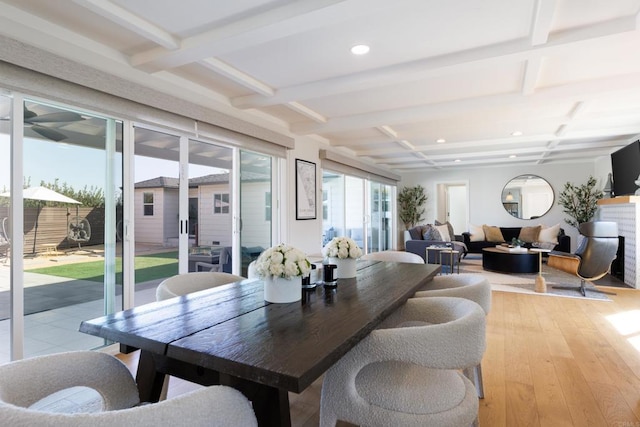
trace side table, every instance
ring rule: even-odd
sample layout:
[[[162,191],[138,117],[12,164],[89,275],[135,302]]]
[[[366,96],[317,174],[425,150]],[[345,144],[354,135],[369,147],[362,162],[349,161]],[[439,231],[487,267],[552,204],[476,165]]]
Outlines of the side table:
[[[432,257],[429,256],[431,251],[437,252],[437,258],[433,257],[433,258],[439,260],[436,262],[442,266],[447,266],[450,274],[454,274],[453,273],[454,266],[457,266],[457,271],[459,275],[459,262],[458,257],[459,251],[453,250],[449,247],[441,247],[431,246],[426,248],[426,259],[428,264]],[[443,264],[443,259],[445,260],[445,264]],[[443,258],[443,254],[445,255]],[[442,269],[441,272],[442,275]]]
[[[546,282],[545,278],[542,275],[542,254],[546,252],[547,253],[551,251],[550,249],[532,248],[528,250],[531,252],[537,252],[539,257],[539,271],[536,277],[535,282],[535,292],[542,293],[546,293],[547,289]]]

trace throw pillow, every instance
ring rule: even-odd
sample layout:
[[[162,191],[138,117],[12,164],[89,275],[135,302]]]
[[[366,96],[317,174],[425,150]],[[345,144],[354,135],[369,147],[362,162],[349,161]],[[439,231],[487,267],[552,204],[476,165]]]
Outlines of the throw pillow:
[[[540,231],[542,227],[540,225],[533,227],[522,227],[518,238],[526,243],[530,243],[537,242]]]
[[[422,239],[422,226],[417,226],[410,228],[408,231],[411,238],[411,240],[418,240]]]
[[[439,232],[434,226],[430,225],[429,225],[424,227],[423,236],[423,240],[432,241],[442,241],[442,237]]]
[[[451,236],[449,235],[449,231],[447,226],[445,225],[437,225],[433,227],[439,232],[442,241],[449,242],[451,241]]]
[[[485,239],[485,234],[482,226],[477,226],[473,224],[469,224],[469,228],[470,240],[471,242],[484,241]]]
[[[499,243],[505,242],[504,238],[501,231],[499,227],[495,226],[493,226],[483,225],[483,230],[487,241],[492,242],[501,242]]]
[[[444,223],[442,223],[437,220],[435,220],[435,224],[436,226],[445,225],[447,226],[450,239],[453,240],[454,240],[455,236],[454,230],[452,224],[448,221]]]
[[[559,243],[557,238],[560,231],[560,223],[550,227],[546,227],[543,225],[541,225],[541,229],[538,236],[538,241],[542,243],[552,243],[556,245]]]

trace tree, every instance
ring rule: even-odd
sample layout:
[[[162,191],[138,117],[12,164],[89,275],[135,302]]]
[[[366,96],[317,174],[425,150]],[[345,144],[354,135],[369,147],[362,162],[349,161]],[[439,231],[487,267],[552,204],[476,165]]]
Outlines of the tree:
[[[428,198],[422,186],[418,185],[414,187],[403,187],[398,196],[398,205],[399,215],[407,230],[423,220],[424,220],[423,215],[426,210],[422,207]]]
[[[574,227],[578,228],[579,224],[591,221],[597,210],[597,201],[605,196],[601,190],[595,188],[597,181],[593,176],[590,176],[586,184],[576,186],[569,182],[565,183],[564,189],[560,194],[559,200],[558,204],[564,208],[563,212],[569,215],[572,218],[565,218],[565,222]]]

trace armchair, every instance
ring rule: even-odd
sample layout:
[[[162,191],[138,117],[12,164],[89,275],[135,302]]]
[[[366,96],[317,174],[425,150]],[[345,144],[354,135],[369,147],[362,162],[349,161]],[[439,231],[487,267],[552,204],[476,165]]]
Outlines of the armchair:
[[[249,401],[238,391],[225,386],[208,387],[158,403],[140,405],[136,383],[126,366],[110,354],[91,351],[77,351],[36,357],[6,364],[0,367],[0,425],[8,425],[16,427],[59,427],[91,426],[102,427],[134,425],[138,426],[183,425],[187,419],[190,426],[223,426],[238,425],[257,426],[257,422]],[[52,394],[72,387],[86,387],[97,391],[102,401],[102,410],[98,412],[48,412],[31,407],[36,403]]]
[[[557,289],[577,290],[586,297],[586,290],[593,292],[615,295],[615,293],[602,291],[592,286],[586,288],[586,282],[592,282],[605,276],[610,270],[611,264],[616,257],[619,243],[617,223],[611,222],[598,221],[579,224],[579,231],[584,238],[574,254],[562,252],[552,251],[549,255],[547,263],[550,266],[578,276],[581,281],[580,286],[551,286]]]

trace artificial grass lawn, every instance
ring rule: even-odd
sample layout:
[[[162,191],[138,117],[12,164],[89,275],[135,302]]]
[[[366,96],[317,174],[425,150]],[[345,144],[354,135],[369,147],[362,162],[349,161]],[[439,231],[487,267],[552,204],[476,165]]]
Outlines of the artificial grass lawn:
[[[140,283],[152,280],[168,277],[178,273],[178,265],[177,252],[167,252],[155,254],[135,257],[135,283]],[[103,283],[104,281],[104,260],[100,261],[84,262],[26,270],[27,272],[42,274],[74,279],[93,281]],[[116,257],[116,284],[122,284],[122,258]]]

